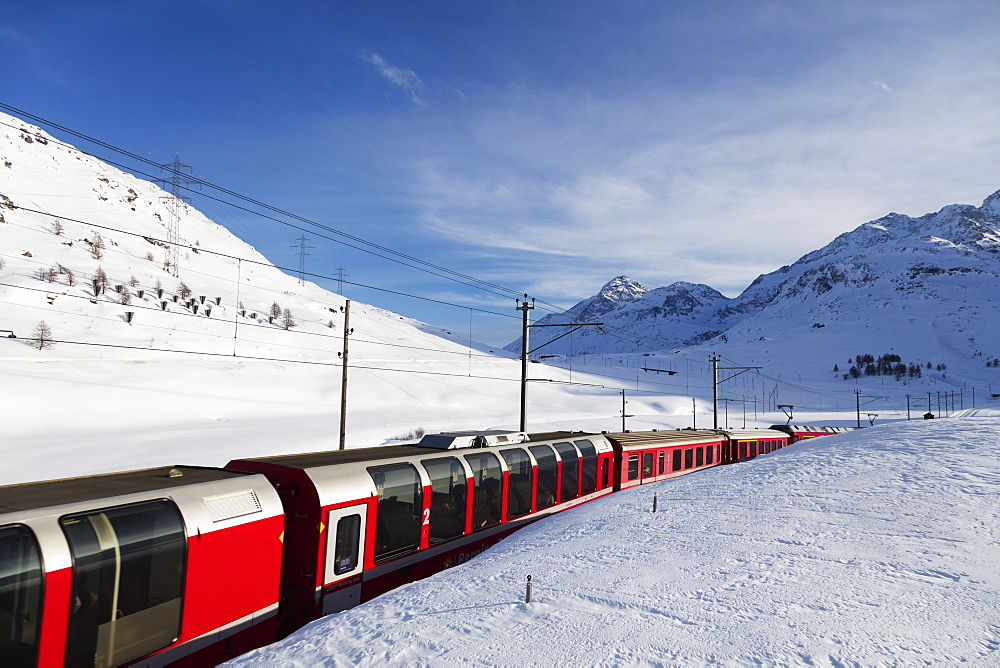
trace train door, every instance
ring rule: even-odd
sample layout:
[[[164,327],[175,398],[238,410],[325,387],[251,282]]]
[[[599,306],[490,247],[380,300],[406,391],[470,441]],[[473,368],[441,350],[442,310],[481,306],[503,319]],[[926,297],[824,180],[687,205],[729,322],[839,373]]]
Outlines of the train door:
[[[654,477],[654,452],[642,452],[642,459],[641,478],[642,482],[647,482],[650,478]]]
[[[366,503],[329,511],[327,518],[327,539],[322,608],[323,615],[339,612],[355,606],[361,602],[361,594],[364,540],[367,508]]]

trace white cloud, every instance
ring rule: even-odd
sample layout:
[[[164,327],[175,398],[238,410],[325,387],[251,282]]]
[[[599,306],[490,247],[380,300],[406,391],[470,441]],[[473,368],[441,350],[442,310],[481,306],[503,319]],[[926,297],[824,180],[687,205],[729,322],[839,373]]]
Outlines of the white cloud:
[[[424,108],[428,105],[421,96],[424,86],[420,78],[411,69],[404,69],[391,65],[375,52],[365,51],[360,54],[361,59],[373,66],[386,81],[400,88],[407,93],[414,104],[418,108]]]
[[[870,82],[875,86],[881,90],[887,93],[892,93],[893,89],[885,82],[880,80]]]
[[[625,272],[651,286],[682,280],[707,283],[731,295],[740,292],[758,273],[771,271],[829,242],[838,234],[892,211],[920,215],[954,202],[977,204],[1000,186],[1000,175],[994,170],[1000,145],[1000,77],[983,53],[996,53],[996,46],[969,40],[959,53],[955,42],[923,45],[921,52],[847,52],[791,84],[720,85],[695,91],[645,90],[614,100],[519,89],[483,105],[479,113],[452,123],[423,165],[414,197],[431,231],[457,241],[493,276],[506,274],[501,261],[487,261],[514,252],[531,252],[532,270],[508,275],[519,285],[546,287],[553,298],[583,297],[615,275]],[[863,74],[875,68],[892,75],[893,87]]]

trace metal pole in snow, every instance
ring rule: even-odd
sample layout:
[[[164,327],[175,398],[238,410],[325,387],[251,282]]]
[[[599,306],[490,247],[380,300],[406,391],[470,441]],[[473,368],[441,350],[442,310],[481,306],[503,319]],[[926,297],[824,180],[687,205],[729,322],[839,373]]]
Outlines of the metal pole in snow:
[[[653,501],[652,512],[655,513],[657,512],[657,494],[658,493],[654,492],[654,497]]]
[[[532,588],[531,575],[528,575],[527,578],[526,592],[525,603],[532,603]]]

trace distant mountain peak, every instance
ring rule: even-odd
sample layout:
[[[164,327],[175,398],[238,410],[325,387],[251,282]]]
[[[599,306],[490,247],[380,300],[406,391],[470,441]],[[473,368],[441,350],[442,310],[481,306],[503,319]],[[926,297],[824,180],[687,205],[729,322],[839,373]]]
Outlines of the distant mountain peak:
[[[599,292],[597,296],[613,301],[626,301],[636,299],[648,292],[648,289],[640,283],[629,277],[621,275],[606,283]]]
[[[1000,224],[1000,189],[984,200],[981,210],[990,218],[994,221],[995,224]]]

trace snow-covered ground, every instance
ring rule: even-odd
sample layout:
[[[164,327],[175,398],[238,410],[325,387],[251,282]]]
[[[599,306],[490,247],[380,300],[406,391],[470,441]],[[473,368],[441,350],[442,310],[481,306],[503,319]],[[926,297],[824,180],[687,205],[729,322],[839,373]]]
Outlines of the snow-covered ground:
[[[229,666],[456,665],[680,665],[787,666],[1000,665],[1000,548],[998,526],[1000,511],[1000,413],[980,409],[977,417],[896,423],[809,441],[747,463],[722,467],[620,493],[534,524],[467,563],[388,594],[352,610],[321,619],[279,643],[243,656]],[[524,604],[526,576],[533,576],[534,602]],[[651,513],[653,493],[659,494],[659,513]]]

